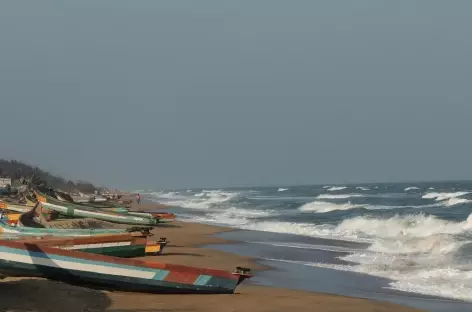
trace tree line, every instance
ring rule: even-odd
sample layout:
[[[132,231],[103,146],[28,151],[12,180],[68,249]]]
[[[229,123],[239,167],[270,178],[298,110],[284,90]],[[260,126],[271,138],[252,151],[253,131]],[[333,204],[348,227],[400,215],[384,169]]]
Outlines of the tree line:
[[[86,193],[92,193],[98,188],[91,183],[84,181],[75,181],[67,180],[61,177],[56,176],[37,167],[34,167],[24,163],[14,160],[10,160],[0,159],[0,177],[10,177],[12,180],[12,186],[20,184],[20,178],[30,178],[35,175],[45,182],[50,186],[56,189],[61,189],[65,191],[76,190]]]

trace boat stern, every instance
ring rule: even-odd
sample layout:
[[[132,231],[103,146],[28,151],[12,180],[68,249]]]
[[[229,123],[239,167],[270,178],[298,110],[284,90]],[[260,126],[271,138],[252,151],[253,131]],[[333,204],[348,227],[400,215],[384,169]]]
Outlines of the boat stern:
[[[166,237],[161,237],[159,241],[157,242],[153,242],[149,244],[147,244],[145,249],[146,255],[147,256],[154,256],[161,255],[165,246],[166,246],[168,242]]]
[[[246,279],[253,277],[252,273],[251,273],[249,268],[240,267],[236,267],[235,271],[231,274],[238,276],[238,280],[237,285],[238,285],[244,281]]]

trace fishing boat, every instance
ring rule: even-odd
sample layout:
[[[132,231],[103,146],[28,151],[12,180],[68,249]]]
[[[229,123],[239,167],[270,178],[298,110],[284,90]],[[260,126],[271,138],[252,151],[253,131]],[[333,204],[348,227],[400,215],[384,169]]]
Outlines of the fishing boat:
[[[77,203],[73,200],[71,196],[63,192],[58,191],[54,191],[57,199],[63,202],[66,202],[70,205],[74,205],[75,208],[80,209],[85,208],[90,210],[101,211],[111,211],[111,212],[127,214],[141,217],[157,219],[161,223],[171,222],[175,220],[176,217],[175,214],[166,212],[144,212],[129,210],[128,208],[110,203],[104,202],[97,202]]]
[[[36,201],[34,200],[29,196],[25,196],[24,199],[26,203],[26,205],[32,207],[36,205]]]
[[[129,258],[134,257],[153,256],[160,255],[168,242],[165,237],[161,237],[158,242],[150,241],[149,238],[151,236],[140,232],[108,235],[104,235],[89,237],[58,237],[48,236],[28,237],[16,236],[8,238],[22,243],[30,243],[49,247],[53,247],[68,250],[76,250],[91,253],[119,257]]]
[[[16,204],[14,204],[7,202],[0,201],[0,209],[4,210],[8,210],[20,213],[25,213],[31,210],[31,206],[27,206]]]
[[[2,220],[10,224],[16,224],[21,216],[21,212],[16,211],[14,210],[8,209],[8,205],[4,202],[0,202],[0,220]]]
[[[68,194],[60,191],[54,191],[54,194],[57,199],[63,202],[66,202],[80,208],[85,207],[98,209],[96,208],[109,209],[112,211],[120,213],[127,213],[128,209],[125,207],[117,205],[111,204],[113,203],[101,202],[96,203],[92,202],[75,202],[72,197]]]
[[[16,225],[13,226],[0,219],[0,233],[11,235],[27,235],[42,236],[46,235],[57,236],[91,236],[107,234],[113,234],[126,233],[136,231],[140,231],[144,233],[149,233],[149,228],[140,228],[136,227],[124,228],[69,228],[65,229],[61,228],[52,228],[42,212],[42,203],[37,203],[35,207],[29,211],[20,215]]]
[[[51,228],[29,227],[23,226],[18,224],[20,221],[15,225],[8,224],[4,221],[0,219],[0,233],[4,234],[23,235],[36,235],[41,236],[45,235],[58,236],[91,236],[103,234],[114,234],[125,233],[129,231],[128,229],[65,229]]]
[[[13,211],[6,210],[2,210],[1,212],[0,210],[0,220],[2,220],[6,223],[12,225],[16,225],[18,221],[21,214]]]
[[[71,203],[59,201],[58,199],[35,190],[34,192],[38,201],[42,204],[43,208],[58,212],[60,214],[69,217],[96,218],[95,219],[124,224],[145,225],[156,225],[159,221],[155,219],[147,217],[114,212],[102,211],[84,206],[78,206]]]
[[[0,240],[0,274],[7,276],[14,276],[41,277],[73,284],[88,285],[100,288],[116,290],[158,293],[203,293],[226,294],[233,293],[238,285],[244,280],[252,276],[249,269],[239,267],[232,273],[220,270],[191,267],[187,266],[113,257],[43,246],[31,243]]]

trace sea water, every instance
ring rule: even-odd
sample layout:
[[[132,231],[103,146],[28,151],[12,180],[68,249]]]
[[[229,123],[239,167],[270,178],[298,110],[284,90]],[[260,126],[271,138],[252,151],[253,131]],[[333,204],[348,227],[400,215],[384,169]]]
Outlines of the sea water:
[[[426,296],[472,302],[472,182],[436,182],[432,183],[408,183],[308,186],[290,186],[214,189],[199,189],[148,191],[143,194],[148,199],[179,207],[176,211],[180,218],[188,221],[230,226],[239,229],[261,231],[259,236],[251,231],[241,239],[248,244],[264,246],[250,249],[259,251],[257,256],[268,261],[313,268],[353,274],[376,277],[382,281],[382,288],[392,291],[413,293]]]

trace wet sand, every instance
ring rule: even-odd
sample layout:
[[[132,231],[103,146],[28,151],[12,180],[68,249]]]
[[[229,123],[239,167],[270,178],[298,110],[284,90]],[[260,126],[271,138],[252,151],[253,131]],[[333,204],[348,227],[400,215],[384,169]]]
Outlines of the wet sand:
[[[229,295],[163,295],[101,291],[89,289],[41,279],[21,278],[6,278],[0,284],[0,311],[51,311],[83,312],[108,311],[112,312],[131,311],[141,312],[178,311],[224,312],[249,311],[288,311],[371,312],[394,312],[421,311],[389,303],[327,294],[251,285],[249,280],[238,287],[235,294]],[[262,270],[271,269],[256,263],[250,258],[208,248],[198,247],[202,245],[232,243],[224,239],[213,236],[215,233],[232,230],[228,228],[190,223],[176,222],[154,228],[155,239],[166,236],[170,242],[161,256],[147,257],[148,260],[154,260],[163,262],[208,267],[232,271],[237,265],[251,268],[254,274]],[[149,204],[143,204],[133,207],[145,210],[171,210]]]

